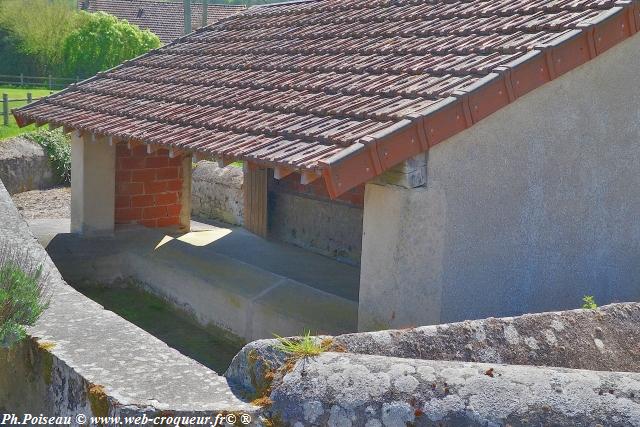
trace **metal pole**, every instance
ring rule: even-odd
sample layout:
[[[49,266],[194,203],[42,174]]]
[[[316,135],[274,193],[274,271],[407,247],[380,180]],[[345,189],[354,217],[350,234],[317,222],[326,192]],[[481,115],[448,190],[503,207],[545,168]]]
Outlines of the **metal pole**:
[[[20,75],[20,85],[21,87],[24,86],[24,75],[22,72]]]
[[[27,102],[28,104],[32,103],[32,94],[31,92],[27,92]]]
[[[191,27],[191,0],[183,0],[184,18],[184,34],[188,34],[192,32]]]
[[[208,25],[208,0],[202,0],[202,25],[200,26],[204,27]]]
[[[48,83],[49,89],[52,89],[52,77],[50,74],[48,77]]]
[[[3,125],[8,127],[9,123],[9,107],[8,94],[4,93],[2,94],[3,112]]]

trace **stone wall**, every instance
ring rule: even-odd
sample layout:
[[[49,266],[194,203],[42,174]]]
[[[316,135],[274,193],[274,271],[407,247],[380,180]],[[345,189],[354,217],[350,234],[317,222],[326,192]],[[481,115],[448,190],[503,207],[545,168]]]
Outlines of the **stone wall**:
[[[23,137],[17,137],[0,141],[0,179],[4,184],[9,194],[13,194],[38,189],[43,189],[48,188],[56,183],[56,178],[48,157],[40,145]]]
[[[232,166],[221,168],[214,162],[204,160],[197,163],[192,175],[192,214],[196,217],[208,218],[234,225],[242,225],[244,204],[243,195],[243,172],[241,168]]]
[[[368,184],[365,197],[364,234],[360,296],[359,328],[363,330],[411,326],[579,307],[583,295],[594,295],[598,304],[640,300],[640,229],[636,214],[640,211],[640,85],[635,84],[640,66],[640,37],[632,37],[578,68],[533,91],[461,133],[433,147],[428,154],[426,187],[408,190],[392,185]]]
[[[270,237],[355,265],[359,265],[361,255],[363,202],[364,198],[364,186],[356,187],[334,201],[330,199],[322,179],[317,180],[307,185],[300,184],[300,174],[294,173],[280,180],[273,179],[273,172],[270,170],[269,185],[269,212],[268,217]]]
[[[348,192],[335,201],[330,200],[322,179],[307,185],[300,185],[300,174],[294,173],[280,180],[273,179],[273,171],[270,171],[268,189],[268,236],[273,239],[288,243],[355,265],[360,264],[362,233],[362,218],[364,194],[364,186],[360,186]],[[214,162],[200,161],[194,171],[192,181],[192,214],[196,217],[208,218],[234,225],[243,225],[243,183],[244,179],[242,169],[231,166],[221,168]]]
[[[217,413],[256,413],[257,408],[237,398],[224,378],[175,350],[170,348],[166,344],[84,296],[66,284],[44,249],[34,238],[12,202],[0,180],[0,245],[14,245],[24,251],[37,263],[42,263],[51,299],[49,306],[35,326],[29,329],[29,338],[10,350],[0,348],[0,409],[6,413],[72,417],[71,426],[79,425],[74,415],[103,416],[146,415],[150,417],[162,414],[183,415],[209,415]]]
[[[281,351],[276,340],[263,340],[249,344],[236,357],[226,373],[227,378],[258,394],[264,394],[272,403],[264,415],[288,425],[402,426],[571,425],[601,425],[634,426],[640,424],[640,334],[637,325],[640,320],[640,304],[615,304],[595,310],[578,310],[546,313],[513,318],[489,319],[403,330],[395,330],[316,338],[316,344],[326,348],[326,352],[317,357],[294,359]]]

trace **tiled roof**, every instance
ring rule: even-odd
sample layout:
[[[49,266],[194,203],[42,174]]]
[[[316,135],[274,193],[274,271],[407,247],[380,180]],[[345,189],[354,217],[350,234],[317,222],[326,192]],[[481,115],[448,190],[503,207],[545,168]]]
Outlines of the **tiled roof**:
[[[332,198],[465,129],[533,89],[587,61],[635,33],[640,26],[640,2],[619,0],[482,0],[460,1],[392,0],[327,0],[305,3],[249,9],[55,95],[14,112],[20,124],[44,122],[123,139],[165,145],[231,159],[246,160],[276,168],[281,176],[291,170],[303,171],[303,176],[323,175]]]
[[[78,8],[92,12],[102,11],[123,19],[144,29],[149,29],[160,38],[162,42],[168,43],[184,34],[183,2],[172,2],[145,0],[78,0]],[[241,5],[209,4],[207,9],[209,25],[229,16],[246,9]],[[202,13],[202,3],[192,3],[192,29],[201,27]]]

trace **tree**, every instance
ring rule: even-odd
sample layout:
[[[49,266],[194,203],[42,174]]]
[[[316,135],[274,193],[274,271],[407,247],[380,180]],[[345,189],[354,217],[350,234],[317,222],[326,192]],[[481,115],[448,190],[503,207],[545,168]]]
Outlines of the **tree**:
[[[35,59],[38,63],[43,72],[57,73],[61,58],[61,50],[62,42],[73,29],[79,25],[80,14],[76,13],[67,0],[0,0],[0,27],[6,30],[16,41],[20,52]]]
[[[110,68],[128,59],[133,58],[161,45],[159,38],[148,30],[142,30],[138,27],[108,14],[100,12],[92,14],[81,11],[82,24],[65,38],[62,50],[62,56],[66,73],[70,75],[77,75],[88,76]]]

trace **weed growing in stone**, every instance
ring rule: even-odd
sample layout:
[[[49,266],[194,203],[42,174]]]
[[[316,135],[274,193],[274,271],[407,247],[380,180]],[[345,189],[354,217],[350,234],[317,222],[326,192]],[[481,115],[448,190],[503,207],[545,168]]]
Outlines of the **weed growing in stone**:
[[[26,337],[25,327],[33,325],[47,306],[44,296],[45,290],[45,282],[42,272],[42,268],[31,263],[29,258],[6,245],[0,247],[0,347],[10,347]]]
[[[279,342],[276,348],[294,358],[312,357],[317,356],[328,350],[330,344],[320,343],[312,336],[310,331],[306,331],[300,338],[285,338],[275,335]]]
[[[581,307],[584,309],[594,309],[598,308],[598,306],[595,301],[594,297],[588,295],[583,297],[582,301],[583,303]]]

